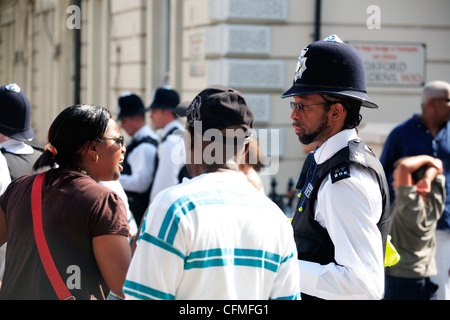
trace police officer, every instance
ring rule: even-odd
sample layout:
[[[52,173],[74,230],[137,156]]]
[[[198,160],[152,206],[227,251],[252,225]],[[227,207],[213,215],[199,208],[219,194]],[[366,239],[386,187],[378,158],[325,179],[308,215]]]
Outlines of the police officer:
[[[360,114],[361,107],[378,108],[367,96],[363,61],[358,53],[351,45],[343,43],[337,36],[333,35],[325,39],[314,42],[303,49],[299,58],[292,87],[283,94],[281,98],[294,97],[291,102],[293,127],[303,145],[314,143],[316,151],[310,153],[305,162],[297,186],[299,201],[292,221],[300,266],[302,299],[382,299],[384,290],[384,257],[389,215],[389,195],[383,169],[373,153],[358,136],[356,129],[362,118]]]
[[[7,162],[11,179],[13,180],[24,175],[31,174],[33,170],[32,168],[35,162],[42,153],[24,142],[30,142],[35,138],[35,133],[30,123],[31,113],[31,108],[29,100],[25,94],[17,84],[12,84],[0,86],[0,148]]]
[[[153,183],[156,167],[156,160],[158,141],[158,137],[153,131],[145,122],[145,116],[146,110],[140,97],[135,94],[125,93],[118,101],[120,112],[118,118],[121,126],[132,138],[126,147],[127,151],[123,165],[123,170],[119,179],[120,182],[127,195],[130,209],[133,214],[138,226],[148,206],[150,193]]]
[[[0,183],[1,189],[5,189],[10,181],[14,180],[24,175],[33,173],[33,165],[42,153],[24,142],[30,142],[35,138],[35,133],[30,123],[31,113],[31,108],[29,100],[25,94],[17,84],[13,83],[12,84],[0,86],[0,148],[3,158],[0,164],[2,167],[0,170],[1,174],[0,179],[3,179]],[[2,281],[5,264],[6,248],[6,244],[0,247],[0,286]],[[5,160],[6,160],[7,169],[5,166]],[[6,177],[7,173],[10,177]]]
[[[153,100],[149,108],[153,127],[156,130],[161,130],[161,140],[158,149],[158,166],[153,187],[150,196],[150,202],[154,199],[157,194],[162,190],[180,183],[183,177],[188,175],[185,168],[184,143],[183,137],[184,127],[178,119],[178,117],[175,113],[175,109],[180,102],[178,92],[168,87],[161,87],[156,90]]]

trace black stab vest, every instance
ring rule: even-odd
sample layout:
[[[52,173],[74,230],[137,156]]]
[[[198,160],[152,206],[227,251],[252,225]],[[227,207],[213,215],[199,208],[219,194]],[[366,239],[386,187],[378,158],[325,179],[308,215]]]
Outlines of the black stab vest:
[[[298,259],[314,262],[324,265],[334,262],[335,247],[328,233],[314,218],[314,206],[319,188],[325,177],[329,174],[333,184],[334,183],[351,177],[350,164],[356,165],[363,169],[372,171],[376,174],[382,197],[383,205],[383,210],[377,226],[380,231],[382,239],[383,257],[384,257],[389,224],[390,210],[389,190],[384,171],[380,163],[373,153],[365,148],[365,144],[360,139],[349,141],[348,146],[342,149],[325,162],[317,166],[314,160],[314,153],[310,153],[305,162],[299,179],[297,183],[296,187],[299,192],[304,189],[299,199],[297,207],[292,223],[296,245],[298,252]],[[298,211],[302,205],[302,212]]]
[[[6,159],[10,175],[12,181],[22,176],[32,174],[33,172],[33,167],[38,158],[42,155],[42,152],[35,150],[33,154],[19,154],[11,153],[2,148],[1,151]]]
[[[133,214],[138,225],[148,207],[150,194],[152,188],[157,166],[158,158],[156,153],[154,161],[154,166],[153,177],[152,181],[150,185],[146,191],[142,193],[134,192],[125,190],[126,194],[127,194],[130,210]],[[128,155],[138,146],[143,143],[149,143],[157,147],[159,143],[154,139],[150,137],[145,137],[139,140],[133,140],[130,145],[126,147],[127,150],[123,164],[122,163],[123,169],[122,174],[128,175],[132,174],[132,170],[130,165],[128,161]]]

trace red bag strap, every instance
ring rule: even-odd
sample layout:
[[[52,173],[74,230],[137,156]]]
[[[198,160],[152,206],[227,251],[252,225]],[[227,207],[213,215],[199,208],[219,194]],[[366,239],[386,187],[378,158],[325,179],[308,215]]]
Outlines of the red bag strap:
[[[40,257],[45,270],[50,281],[57,295],[60,300],[76,300],[72,295],[63,281],[55,265],[48,247],[46,239],[44,234],[42,222],[42,184],[46,173],[42,173],[37,175],[33,183],[31,197],[31,206],[33,219],[33,223],[35,239]]]

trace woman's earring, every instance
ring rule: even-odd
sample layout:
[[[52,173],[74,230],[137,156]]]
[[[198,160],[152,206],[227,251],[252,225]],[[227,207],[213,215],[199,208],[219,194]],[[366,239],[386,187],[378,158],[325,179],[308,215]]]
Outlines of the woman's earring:
[[[99,156],[97,155],[94,157],[95,163],[98,163],[99,159]]]

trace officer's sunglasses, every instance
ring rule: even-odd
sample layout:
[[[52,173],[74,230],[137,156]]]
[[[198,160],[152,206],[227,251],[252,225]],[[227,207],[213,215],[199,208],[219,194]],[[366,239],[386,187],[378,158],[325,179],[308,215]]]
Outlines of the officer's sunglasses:
[[[294,110],[295,107],[298,111],[301,111],[308,107],[318,105],[324,105],[328,103],[328,102],[321,103],[315,104],[305,105],[301,103],[296,103],[295,101],[291,101],[290,104],[291,109]]]

